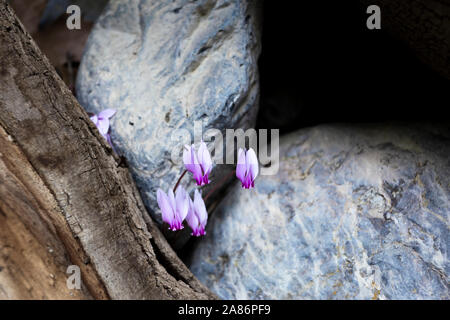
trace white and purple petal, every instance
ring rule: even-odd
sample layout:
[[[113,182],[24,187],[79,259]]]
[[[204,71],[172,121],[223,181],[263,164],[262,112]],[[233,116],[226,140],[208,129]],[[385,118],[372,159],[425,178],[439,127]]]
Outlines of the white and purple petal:
[[[98,122],[97,127],[100,133],[104,136],[108,133],[110,124],[109,119],[106,118],[104,119],[99,118]]]
[[[257,156],[252,148],[250,148],[247,152],[246,156],[246,160],[248,165],[248,170],[247,174],[250,176],[250,180],[253,182],[256,178],[257,177],[259,168]]]
[[[102,111],[101,111],[98,116],[101,119],[108,119],[112,117],[116,112],[116,110],[110,109],[106,109]]]
[[[91,120],[97,127],[98,123],[98,116],[94,114],[94,115],[90,117]]]
[[[187,216],[186,220],[191,228],[193,236],[200,236],[205,235],[205,229],[207,221],[208,216],[204,202],[198,190],[196,190],[194,196],[194,202],[189,197],[189,212]]]
[[[208,216],[206,209],[206,207],[201,195],[198,191],[199,190],[195,190],[194,199],[194,207],[198,217],[200,224],[205,225],[206,225],[206,223]]]
[[[187,145],[185,145],[183,152],[183,160],[186,170],[190,171],[192,173],[194,170],[194,166],[195,164],[193,158],[192,151],[192,147]]]
[[[256,154],[252,148],[247,151],[240,148],[238,152],[238,158],[236,168],[236,177],[240,180],[242,184],[242,188],[248,189],[254,187],[254,181],[258,175],[259,167],[258,160]]]
[[[236,169],[236,175],[239,180],[244,184],[246,172],[246,159],[245,152],[244,150],[240,148],[238,151],[238,155]]]
[[[186,217],[188,213],[189,205],[189,197],[188,195],[182,186],[179,186],[176,192],[175,200],[176,202],[176,206],[178,217],[177,217],[180,221],[180,225],[182,225],[182,222]]]
[[[193,176],[197,183],[197,185],[203,185],[203,178],[202,169],[199,163],[199,161],[195,152],[195,148],[193,144],[191,147],[186,146],[185,148],[186,148],[183,155],[183,159],[185,166],[186,170],[190,171],[193,175]]]
[[[196,215],[193,203],[191,199],[189,197],[189,210],[186,220],[188,224],[193,231],[193,235],[196,230],[197,230],[199,223],[198,219]]]
[[[172,226],[174,218],[174,213],[168,197],[165,192],[158,188],[157,193],[157,201],[159,206],[161,210],[162,216],[163,221],[167,223],[171,226]]]
[[[206,176],[211,172],[212,168],[212,162],[211,158],[210,153],[206,145],[203,141],[201,141],[198,152],[198,158],[203,172],[203,176]]]

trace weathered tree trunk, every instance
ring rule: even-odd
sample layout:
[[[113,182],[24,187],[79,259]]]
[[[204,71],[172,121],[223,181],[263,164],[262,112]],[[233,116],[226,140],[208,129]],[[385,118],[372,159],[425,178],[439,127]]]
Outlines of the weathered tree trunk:
[[[178,258],[148,215],[127,169],[123,167],[71,93],[42,54],[5,1],[0,0],[0,298],[31,298],[166,299],[208,299],[216,297],[199,282]],[[68,290],[66,270],[69,265],[77,265],[81,268],[82,290]]]
[[[374,4],[378,5],[381,10],[381,28],[385,29],[395,37],[407,44],[414,51],[421,60],[450,80],[450,0],[380,0],[376,1],[368,0],[361,0],[366,6]]]

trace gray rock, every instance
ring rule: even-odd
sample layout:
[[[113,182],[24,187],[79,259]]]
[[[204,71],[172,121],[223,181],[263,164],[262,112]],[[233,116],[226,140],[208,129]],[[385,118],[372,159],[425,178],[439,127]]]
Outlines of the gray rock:
[[[437,127],[388,125],[358,127],[331,125],[301,130],[282,138],[280,145],[280,168],[278,176],[258,176],[253,190],[243,190],[237,183],[211,217],[205,238],[200,240],[190,259],[192,272],[220,297],[228,299],[449,299],[449,282],[450,264],[448,258],[449,247],[450,181],[450,129]]]
[[[156,189],[160,187],[166,190],[174,186],[183,169],[182,163],[172,163],[170,153],[181,151],[183,144],[192,142],[189,135],[172,140],[171,136],[175,129],[186,129],[192,134],[195,121],[202,121],[203,131],[213,128],[223,131],[227,128],[247,128],[255,126],[259,91],[257,61],[260,51],[259,19],[260,1],[200,1],[118,0],[109,2],[89,38],[77,78],[77,92],[80,103],[90,112],[97,113],[106,108],[118,109],[117,115],[112,119],[112,138],[117,150],[127,158],[145,204],[157,221],[161,222],[160,214],[156,201]],[[185,177],[183,182],[190,191],[194,186],[192,178]],[[222,167],[213,169],[212,178],[220,176]]]

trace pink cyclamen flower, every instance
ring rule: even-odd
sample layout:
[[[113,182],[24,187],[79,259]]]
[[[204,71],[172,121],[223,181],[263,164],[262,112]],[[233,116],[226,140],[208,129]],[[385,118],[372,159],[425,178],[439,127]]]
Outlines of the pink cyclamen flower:
[[[169,228],[173,231],[179,230],[183,229],[183,221],[186,217],[188,213],[190,200],[189,196],[181,185],[176,191],[176,195],[174,195],[173,191],[170,189],[167,194],[159,188],[157,191],[157,201],[162,213],[162,217],[163,221],[169,224]]]
[[[210,174],[212,167],[212,162],[210,154],[205,143],[201,141],[197,154],[194,145],[191,146],[185,145],[185,149],[183,151],[183,161],[185,165],[186,170],[192,173],[194,178],[199,186],[209,183],[208,176]]]
[[[238,179],[242,182],[242,187],[248,189],[254,186],[254,181],[258,174],[259,167],[257,158],[255,153],[253,149],[251,148],[247,151],[240,148],[238,152],[238,157],[236,169],[236,175]]]
[[[116,112],[116,110],[110,109],[106,109],[102,111],[97,115],[93,114],[90,118],[94,123],[103,137],[107,140],[112,147],[112,143],[109,132],[110,123],[109,119],[113,117]]]
[[[206,234],[205,229],[207,222],[208,216],[205,204],[198,190],[195,190],[194,201],[189,198],[189,211],[186,220],[188,224],[191,228],[193,232],[192,233],[193,236],[202,236]]]

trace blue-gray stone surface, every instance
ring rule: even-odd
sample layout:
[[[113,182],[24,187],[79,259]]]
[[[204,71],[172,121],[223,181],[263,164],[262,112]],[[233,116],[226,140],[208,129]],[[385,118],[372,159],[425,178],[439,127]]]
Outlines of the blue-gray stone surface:
[[[450,183],[450,130],[436,126],[409,126],[381,125],[365,126],[323,125],[317,127],[304,129],[281,138],[280,149],[280,168],[278,176],[258,176],[253,190],[243,190],[238,183],[212,215],[205,238],[200,240],[191,258],[191,270],[201,281],[221,298],[230,299],[449,299],[449,282],[450,264],[448,258],[449,247]]]
[[[257,62],[260,51],[259,15],[261,1],[221,0],[213,1],[201,0],[197,1],[177,0],[173,1],[147,0],[116,0],[109,3],[98,20],[88,40],[77,78],[77,97],[88,112],[96,113],[107,108],[117,109],[117,113],[111,121],[112,139],[117,150],[126,157],[145,204],[157,222],[161,222],[160,212],[157,207],[156,191],[159,186],[166,191],[174,186],[183,169],[183,163],[175,163],[171,160],[173,151],[181,151],[184,143],[190,143],[193,136],[171,137],[176,129],[187,129],[192,135],[195,121],[203,121],[203,132],[212,127],[223,131],[227,128],[248,128],[254,126],[258,107],[259,88]],[[182,181],[189,192],[194,186],[193,179],[187,177]],[[213,168],[212,177],[217,176],[224,166]]]

